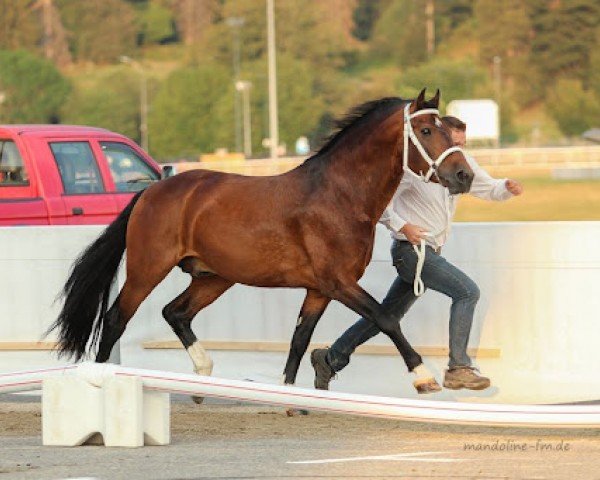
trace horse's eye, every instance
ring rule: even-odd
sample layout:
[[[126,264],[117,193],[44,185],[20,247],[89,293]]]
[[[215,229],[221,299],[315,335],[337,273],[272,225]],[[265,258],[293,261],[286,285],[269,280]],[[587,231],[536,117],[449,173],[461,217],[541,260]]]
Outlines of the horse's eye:
[[[425,135],[429,135],[431,134],[431,130],[428,128],[423,128],[421,131],[422,134]]]

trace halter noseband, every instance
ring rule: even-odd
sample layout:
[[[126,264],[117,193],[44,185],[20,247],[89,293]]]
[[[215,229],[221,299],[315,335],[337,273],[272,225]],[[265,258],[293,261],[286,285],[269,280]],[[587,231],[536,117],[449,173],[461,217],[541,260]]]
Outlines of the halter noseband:
[[[411,120],[419,115],[432,114],[439,116],[439,111],[433,108],[420,110],[411,114],[409,110],[411,105],[409,102],[404,109],[404,141],[403,164],[403,170],[424,181],[429,182],[434,173],[437,175],[436,171],[441,163],[445,159],[451,154],[455,152],[462,152],[461,148],[457,146],[450,147],[440,154],[437,159],[433,160],[425,150],[413,130]],[[409,139],[411,140],[430,167],[425,176],[421,171],[419,176],[409,168],[408,163],[409,152],[408,147]]]

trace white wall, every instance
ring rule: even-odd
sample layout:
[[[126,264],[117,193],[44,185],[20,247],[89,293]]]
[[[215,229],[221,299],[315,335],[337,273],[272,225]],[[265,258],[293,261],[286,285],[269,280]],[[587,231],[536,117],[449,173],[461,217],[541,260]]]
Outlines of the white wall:
[[[480,286],[482,295],[476,314],[470,346],[501,349],[499,358],[477,358],[476,363],[492,377],[493,387],[483,392],[462,392],[445,391],[429,398],[475,401],[541,403],[600,399],[598,338],[600,333],[600,250],[597,246],[600,235],[600,222],[457,224],[443,254],[470,275]],[[71,260],[100,232],[101,227],[19,227],[0,229],[0,342],[36,341],[58,313],[59,304],[51,304],[65,280]],[[271,341],[289,342],[303,297],[303,291],[236,286],[195,318],[194,329],[199,338],[208,340]],[[177,339],[161,317],[161,308],[183,290],[189,281],[180,271],[174,271],[146,301],[132,320],[119,346],[123,365],[191,372],[191,364],[184,350],[150,350],[141,348],[142,341]],[[332,386],[335,390],[415,397],[404,365],[399,356],[356,355]],[[446,346],[448,342],[448,317],[450,301],[441,294],[427,292],[402,321],[404,332],[414,346]],[[275,353],[212,351],[217,376],[278,382],[285,362],[286,353]],[[373,260],[361,284],[377,298],[382,299],[394,276],[389,253],[391,241],[384,228],[378,231]],[[331,342],[358,317],[352,312],[334,301],[315,330],[314,341]],[[57,360],[47,352],[8,352],[0,350],[0,372],[56,364]],[[297,384],[309,386],[312,382],[312,370],[307,356],[303,361]],[[447,358],[429,356],[425,362],[436,369],[440,380]],[[392,343],[380,334],[370,342],[386,346]]]

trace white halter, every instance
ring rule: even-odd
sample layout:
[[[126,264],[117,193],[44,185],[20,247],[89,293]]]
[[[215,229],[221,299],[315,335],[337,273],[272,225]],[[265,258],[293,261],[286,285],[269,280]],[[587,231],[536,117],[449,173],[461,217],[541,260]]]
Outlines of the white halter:
[[[433,160],[428,154],[413,131],[411,120],[419,115],[432,114],[439,116],[439,111],[433,108],[420,110],[410,114],[410,103],[404,107],[404,140],[403,163],[403,170],[424,181],[429,182],[431,178],[441,163],[445,159],[451,154],[455,152],[462,152],[461,148],[457,146],[450,147],[440,154],[437,159]],[[409,139],[411,140],[430,167],[424,176],[422,172],[418,175],[410,169],[408,165],[409,149]]]
[[[450,147],[440,154],[437,159],[433,160],[427,153],[414,132],[411,122],[413,118],[420,115],[431,114],[439,116],[439,111],[433,108],[420,110],[410,114],[410,104],[406,104],[404,111],[404,140],[403,163],[403,171],[408,173],[426,182],[430,181],[431,177],[435,174],[437,169],[444,159],[454,152],[462,152],[461,148],[457,146]],[[422,295],[425,290],[425,286],[421,278],[421,274],[425,259],[426,253],[426,244],[424,239],[422,239],[419,246],[412,245],[417,255],[417,263],[413,287],[414,294],[418,297]],[[430,167],[424,176],[422,172],[418,175],[410,169],[408,165],[409,149],[409,139],[411,140]],[[448,207],[446,207],[449,219]]]

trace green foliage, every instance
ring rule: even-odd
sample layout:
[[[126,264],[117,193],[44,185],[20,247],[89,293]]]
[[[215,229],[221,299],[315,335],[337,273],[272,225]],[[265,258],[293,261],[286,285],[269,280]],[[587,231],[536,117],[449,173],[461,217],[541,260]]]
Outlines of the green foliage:
[[[338,29],[323,28],[321,12],[323,11],[318,0],[307,0],[302,2],[275,2],[277,53],[285,54],[329,70],[333,68],[344,66],[352,48],[347,46],[347,42]],[[265,4],[254,0],[225,0],[222,12],[223,19],[208,30],[200,51],[201,58],[211,57],[224,65],[231,65],[236,35],[239,35],[242,62],[259,60],[267,55],[266,21]],[[231,19],[243,19],[243,26],[231,26]]]
[[[418,64],[426,59],[425,14],[425,2],[418,0],[393,0],[382,13],[375,26],[373,37],[370,47],[370,54],[376,58],[383,58],[402,67],[407,67]]]
[[[534,0],[527,3],[534,33],[531,49],[534,59],[545,78],[550,78],[558,76],[577,78],[584,80],[588,74],[590,66],[590,53],[597,48],[596,37],[596,32],[600,24],[600,5],[597,0],[563,0],[559,2],[550,2],[543,0]]]
[[[149,122],[150,151],[158,158],[168,158],[195,155],[202,152],[211,152],[218,148],[231,143],[232,127],[233,94],[231,78],[226,69],[215,64],[205,64],[197,67],[186,67],[174,71],[161,86],[153,102]]]
[[[0,0],[0,49],[26,49],[32,51],[37,51],[41,37],[41,26],[33,13],[31,2],[23,0]]]
[[[566,135],[579,135],[589,128],[598,126],[598,118],[600,118],[600,97],[589,90],[584,90],[582,83],[578,80],[561,78],[550,90],[548,94],[548,102],[547,106],[548,110],[559,126],[562,132]]]
[[[353,15],[353,18],[355,26],[353,30],[353,34],[357,39],[365,41],[370,39],[374,25],[381,11],[381,2],[378,0],[359,0]]]
[[[60,9],[62,19],[65,26],[70,33],[70,47],[75,59],[79,61],[90,61],[100,63],[116,63],[120,55],[132,55],[136,49],[137,36],[136,13],[131,5],[121,0],[109,0],[78,2],[67,0],[58,0],[57,4]]]
[[[401,76],[398,85],[398,90],[402,92],[409,91],[417,94],[424,86],[434,93],[436,88],[440,88],[442,95],[442,101],[446,103],[452,100],[472,98],[478,88],[486,82],[486,73],[471,60],[455,61],[436,58],[431,61],[409,69]],[[403,92],[402,96],[407,96]]]
[[[142,14],[142,33],[143,43],[147,44],[152,43],[163,43],[174,38],[175,34],[174,27],[174,19],[172,11],[164,6],[157,0],[150,0],[147,7]]]
[[[435,2],[435,26],[436,44],[443,42],[447,38],[460,26],[469,20],[473,16],[474,0],[444,0]]]
[[[77,85],[74,92],[64,108],[61,119],[64,123],[68,123],[101,127],[120,133],[134,139],[139,142],[140,138],[139,130],[140,114],[140,74],[132,71],[129,67],[122,67],[103,74],[84,84]]]
[[[70,84],[49,61],[43,60],[25,51],[16,50],[14,51],[0,51],[0,92],[4,92],[5,100],[0,106],[0,121],[4,123],[53,123],[57,121],[60,107],[66,100],[70,90]]]

